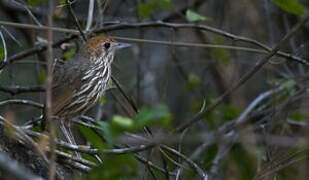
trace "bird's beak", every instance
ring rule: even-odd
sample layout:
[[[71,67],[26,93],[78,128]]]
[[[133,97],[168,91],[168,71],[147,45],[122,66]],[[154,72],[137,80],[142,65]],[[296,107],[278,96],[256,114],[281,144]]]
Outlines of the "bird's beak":
[[[131,44],[125,43],[121,43],[117,42],[116,44],[115,42],[115,48],[118,49],[122,49],[127,48],[133,46]]]

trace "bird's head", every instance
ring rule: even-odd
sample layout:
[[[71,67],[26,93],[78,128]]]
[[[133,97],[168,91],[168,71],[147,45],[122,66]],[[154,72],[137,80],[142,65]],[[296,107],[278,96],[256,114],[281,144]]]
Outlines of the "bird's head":
[[[118,49],[125,48],[130,46],[129,44],[116,42],[114,39],[108,36],[104,35],[100,35],[90,38],[86,43],[86,52],[90,55],[91,59],[100,60],[103,58],[103,60],[108,60],[111,64],[111,60],[112,62],[116,50]]]

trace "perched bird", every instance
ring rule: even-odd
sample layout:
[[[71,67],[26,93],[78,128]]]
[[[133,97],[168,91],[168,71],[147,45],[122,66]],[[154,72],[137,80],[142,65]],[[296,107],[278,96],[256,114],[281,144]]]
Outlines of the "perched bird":
[[[116,50],[121,48],[128,47],[128,44],[115,42],[112,38],[104,35],[101,35],[90,38],[84,45],[79,53],[77,53],[73,59],[61,65],[55,65],[54,72],[52,94],[52,115],[60,120],[60,126],[63,133],[69,143],[76,144],[76,143],[70,129],[70,123],[73,118],[83,114],[97,102],[98,100],[104,93],[107,88],[111,75],[111,65],[113,61]]]

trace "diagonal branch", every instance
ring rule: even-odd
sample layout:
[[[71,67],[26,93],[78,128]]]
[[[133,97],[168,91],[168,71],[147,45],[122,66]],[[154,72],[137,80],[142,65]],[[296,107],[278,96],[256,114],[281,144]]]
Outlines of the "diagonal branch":
[[[226,97],[235,91],[245,83],[259,71],[270,59],[272,57],[276,54],[279,50],[292,36],[296,34],[296,32],[302,28],[306,23],[309,19],[309,15],[306,16],[306,17],[302,19],[299,23],[295,25],[291,31],[283,37],[277,45],[272,50],[268,55],[261,60],[249,71],[240,78],[237,83],[236,83],[229,89],[219,97],[216,100],[211,106],[204,111],[201,112],[197,114],[190,120],[186,122],[177,128],[175,130],[179,132],[184,130],[188,128],[199,121],[204,117],[204,115],[210,112],[216,108],[219,104],[221,104]]]

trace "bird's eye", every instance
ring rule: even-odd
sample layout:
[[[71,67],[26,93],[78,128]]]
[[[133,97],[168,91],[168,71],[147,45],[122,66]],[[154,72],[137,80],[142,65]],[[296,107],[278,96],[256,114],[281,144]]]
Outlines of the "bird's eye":
[[[110,43],[106,42],[108,43],[104,43],[104,45],[105,49],[109,49],[110,47]]]

